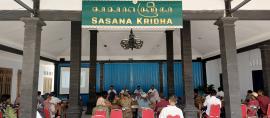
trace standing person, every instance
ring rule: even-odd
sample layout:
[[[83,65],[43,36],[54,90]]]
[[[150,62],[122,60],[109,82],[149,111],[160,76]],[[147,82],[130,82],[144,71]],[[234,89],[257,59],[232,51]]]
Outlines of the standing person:
[[[53,112],[52,111],[53,115],[53,116],[57,117],[61,115],[61,104],[60,106],[61,101],[58,97],[57,99],[55,92],[51,92],[50,94],[51,98],[50,102],[52,105],[51,104],[51,109]]]
[[[206,115],[209,116],[210,114],[210,109],[212,105],[219,105],[221,109],[222,105],[221,107],[221,100],[217,98],[216,99],[216,94],[217,94],[216,90],[211,90],[210,93],[210,98],[206,99],[203,105],[204,106],[206,107]]]
[[[175,96],[171,96],[169,99],[169,104],[171,104],[161,110],[161,112],[159,116],[159,118],[166,118],[169,116],[167,115],[175,116],[179,116],[180,118],[184,118],[182,110],[180,108],[176,107],[177,99],[177,97]]]
[[[247,104],[247,112],[248,118],[257,118],[257,112],[259,108],[259,103],[256,98],[258,97],[258,94],[255,92],[253,92],[251,98],[250,98],[248,103]]]
[[[43,101],[44,103],[44,100],[42,96],[41,97],[41,93],[42,92],[38,91],[38,95],[37,98],[38,102],[37,111],[41,114],[39,115],[44,116],[43,112],[44,106]]]
[[[258,95],[257,99],[259,103],[260,109],[260,116],[264,116],[267,115],[268,104],[270,104],[270,100],[268,96],[265,96],[263,91],[261,90],[258,91]]]
[[[221,87],[218,88],[217,97],[220,98],[221,100],[225,97],[224,96],[223,88]]]

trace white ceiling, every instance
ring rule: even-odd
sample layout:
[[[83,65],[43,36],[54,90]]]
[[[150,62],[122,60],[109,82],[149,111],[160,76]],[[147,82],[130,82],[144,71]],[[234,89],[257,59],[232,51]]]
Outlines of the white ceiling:
[[[98,60],[126,60],[130,58],[137,60],[153,60],[166,59],[166,48],[165,35],[164,31],[158,30],[136,30],[135,35],[141,38],[144,42],[142,49],[132,51],[128,50],[124,50],[120,45],[120,40],[128,38],[129,32],[128,30],[103,30],[98,32]],[[46,57],[57,59],[61,57],[69,58],[70,53],[70,22],[64,21],[49,21],[51,22],[46,22],[47,26],[43,27],[42,38],[42,50],[41,54]],[[192,37],[192,44],[193,58],[201,57],[205,58],[219,54],[219,40],[217,26],[213,25],[215,21],[191,21]],[[236,32],[237,46],[238,48],[242,47],[266,40],[270,39],[270,21],[236,21]],[[22,49],[23,45],[23,33],[24,27],[22,22],[18,21],[0,21],[0,43],[9,46],[20,49]],[[89,59],[89,40],[90,34],[87,29],[83,29],[82,36],[82,58],[85,60]],[[180,30],[174,30],[174,45],[175,59],[180,59]],[[104,47],[105,44],[108,47]]]

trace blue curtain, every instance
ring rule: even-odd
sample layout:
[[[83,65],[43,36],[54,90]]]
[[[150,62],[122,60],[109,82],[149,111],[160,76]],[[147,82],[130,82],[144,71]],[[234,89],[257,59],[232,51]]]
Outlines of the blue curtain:
[[[143,90],[145,91],[149,90],[150,86],[153,85],[158,89],[159,89],[159,67],[158,63],[113,63],[109,64],[104,64],[104,90],[108,90],[110,86],[110,85],[114,85],[116,90],[119,92],[119,91],[125,87],[132,91],[136,89],[137,85],[140,85]]]
[[[174,81],[175,95],[178,96],[184,96],[184,90],[182,74],[182,64],[179,62],[175,62],[174,65]],[[193,82],[194,88],[196,88],[203,85],[203,78],[202,67],[202,63],[200,62],[194,62],[192,63],[193,77]],[[164,96],[168,96],[167,78],[167,65],[165,62],[163,65],[163,92]]]

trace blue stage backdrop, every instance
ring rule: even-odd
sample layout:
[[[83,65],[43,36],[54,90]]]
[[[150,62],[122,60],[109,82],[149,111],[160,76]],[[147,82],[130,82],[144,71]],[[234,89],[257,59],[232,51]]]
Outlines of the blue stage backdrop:
[[[124,88],[122,87],[126,87],[133,92],[139,84],[144,91],[148,91],[149,90],[151,85],[154,85],[158,90],[159,88],[159,67],[158,63],[111,63],[109,64],[104,64],[104,82],[105,80],[104,86],[104,90],[108,90],[110,86],[110,85],[114,85],[117,92],[119,92]]]
[[[148,63],[150,62],[147,62],[143,63],[105,63],[104,66],[104,90],[108,90],[110,86],[110,85],[114,85],[118,93],[119,93],[122,88],[127,87],[132,92],[136,89],[137,85],[140,85],[142,89],[146,92],[148,91],[151,85],[154,85],[157,90],[159,91],[160,84],[159,77],[159,62],[154,63],[156,62]],[[184,95],[183,81],[182,76],[182,64],[179,62],[175,62],[174,65],[174,83],[176,95],[180,97]],[[194,87],[196,88],[203,85],[203,72],[202,63],[200,62],[193,62],[193,79]],[[167,65],[165,62],[162,66],[163,80],[163,95],[166,96],[168,95],[167,78]],[[100,64],[97,64],[97,72],[96,91],[99,92],[100,88]],[[68,67],[71,65],[69,64],[59,64],[58,69],[57,84],[58,88],[60,84],[60,73],[61,67]],[[85,106],[88,100],[88,94],[86,93],[81,93],[81,97],[83,101],[83,102]],[[89,68],[89,64],[82,64],[82,68]]]

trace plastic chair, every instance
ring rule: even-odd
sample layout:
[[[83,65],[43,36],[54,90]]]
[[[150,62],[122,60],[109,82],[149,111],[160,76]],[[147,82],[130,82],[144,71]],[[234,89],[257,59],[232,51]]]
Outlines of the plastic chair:
[[[144,108],[142,111],[142,118],[154,118],[154,111],[153,110],[148,108]]]
[[[104,116],[100,115],[95,115],[90,118],[106,118]]]
[[[45,118],[51,118],[51,116],[48,108],[44,108],[44,114]]]
[[[178,115],[172,116],[174,115],[168,115],[167,118],[180,118],[180,116]]]
[[[0,118],[3,118],[3,115],[1,111],[0,112]]]
[[[268,104],[267,112],[266,116],[267,114],[267,118],[270,118],[270,104]]]
[[[247,106],[244,104],[241,105],[242,114],[242,118],[247,118]]]
[[[122,110],[118,109],[113,109],[111,110],[111,114],[110,118],[122,118],[123,116]]]
[[[210,113],[208,117],[206,118],[220,118],[220,105],[211,105],[210,108]]]
[[[94,114],[94,116],[104,116],[102,117],[106,118],[106,110],[96,110]]]

